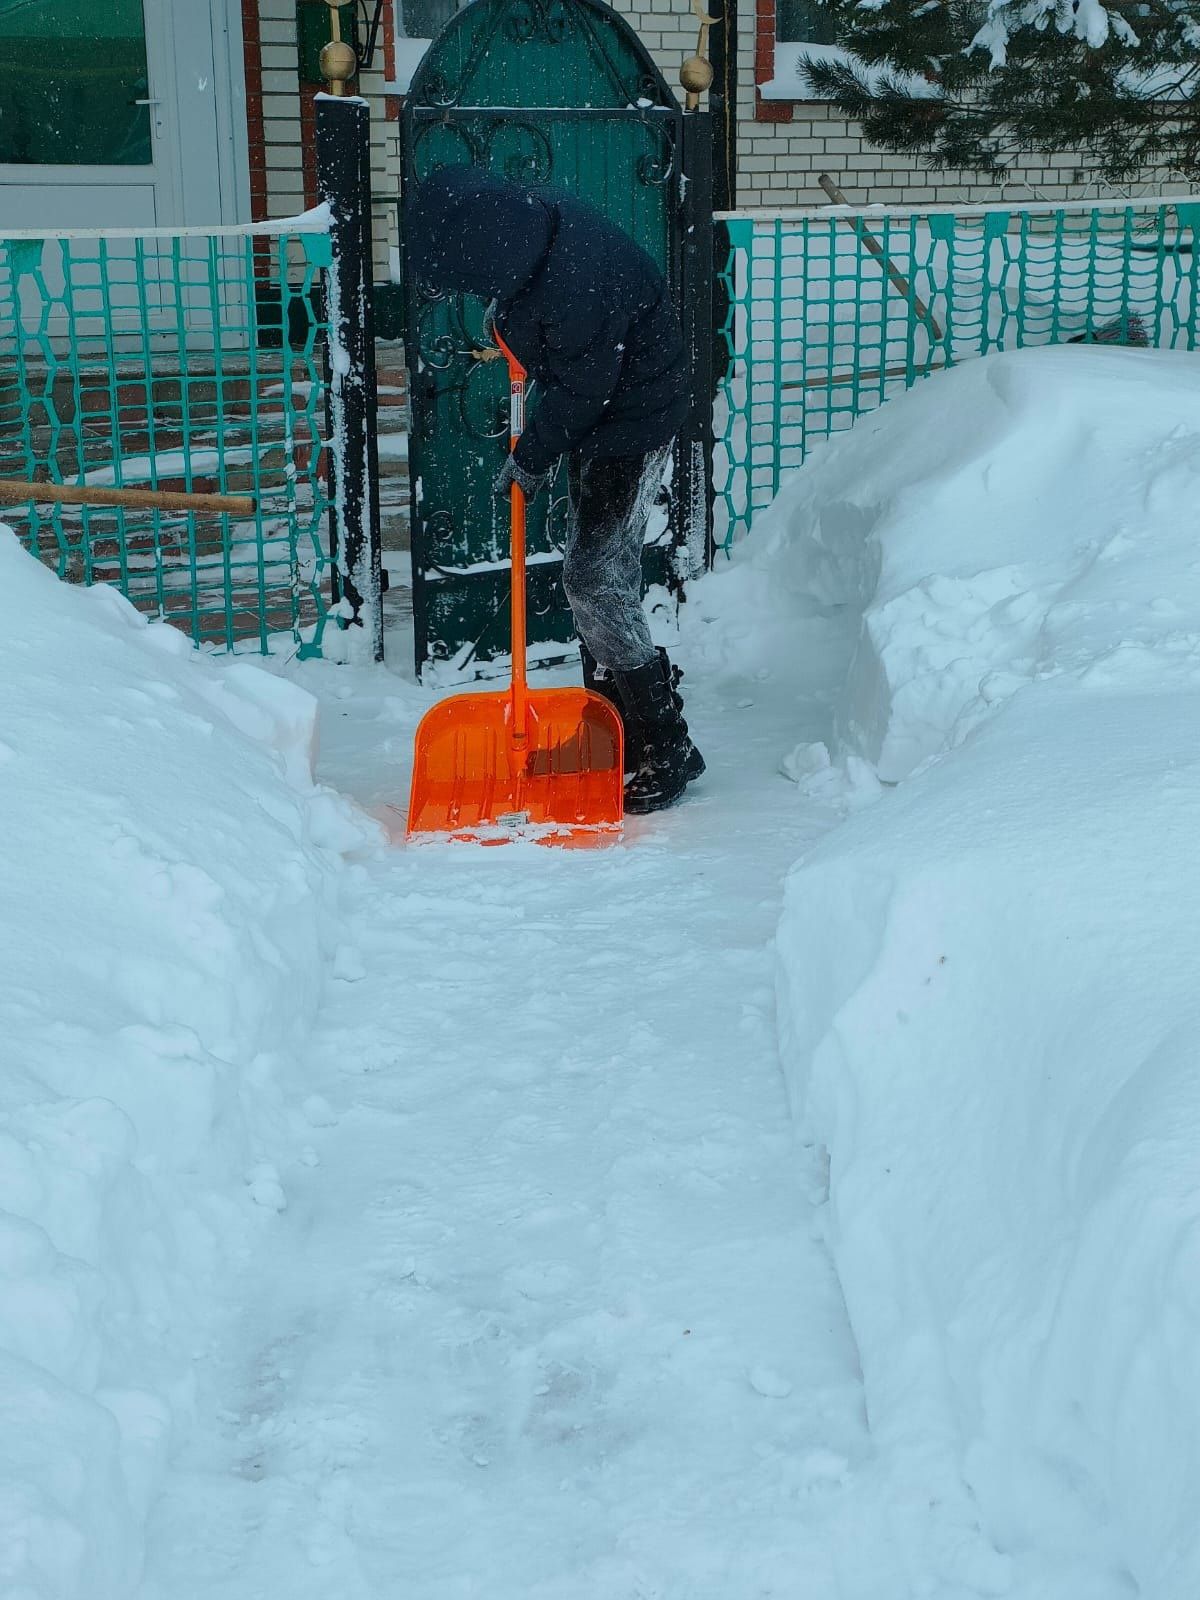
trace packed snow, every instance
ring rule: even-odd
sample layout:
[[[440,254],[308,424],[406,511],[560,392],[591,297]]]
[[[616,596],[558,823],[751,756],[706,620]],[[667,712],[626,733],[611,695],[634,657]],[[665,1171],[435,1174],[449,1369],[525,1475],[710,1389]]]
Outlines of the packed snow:
[[[623,846],[598,852],[399,845],[413,728],[433,694],[392,666],[207,661],[105,592],[69,592],[3,538],[0,569],[13,605],[0,643],[5,905],[0,1082],[0,1593],[27,1600],[369,1600],[397,1593],[416,1600],[916,1600],[1191,1600],[1200,1589],[1200,1416],[1200,1136],[1191,849],[1200,785],[1200,568],[1192,528],[1200,483],[1200,375],[1184,355],[1075,347],[999,356],[939,375],[815,451],[731,563],[693,587],[672,644],[709,774],[674,812],[630,823]]]
[[[820,1178],[795,1147],[775,1041],[771,944],[786,867],[835,817],[777,774],[778,751],[802,707],[751,672],[702,681],[697,672],[688,707],[713,779],[670,818],[631,821],[623,847],[594,851],[396,844],[352,869],[345,916],[353,934],[300,1068],[322,1111],[311,1141],[320,1165],[286,1175],[289,1199],[271,1244],[229,1288],[223,1351],[201,1374],[204,1426],[186,1444],[156,1516],[142,1600],[247,1600],[282,1591],[297,1600],[494,1596],[494,1600],[725,1600],[730,1593],[786,1594],[800,1572],[823,1594],[861,1566],[860,1527],[881,1524],[882,1487],[863,1420],[856,1355],[809,1197]],[[413,728],[430,695],[388,672],[307,663],[297,671],[323,697],[322,773],[401,834]],[[814,624],[807,675],[820,670],[827,633]],[[814,703],[812,736],[827,724]]]

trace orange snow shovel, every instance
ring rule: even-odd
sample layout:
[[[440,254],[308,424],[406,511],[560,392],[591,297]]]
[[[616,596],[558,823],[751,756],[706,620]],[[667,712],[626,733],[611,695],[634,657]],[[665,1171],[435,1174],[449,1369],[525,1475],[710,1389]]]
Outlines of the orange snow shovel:
[[[605,698],[581,688],[529,690],[526,673],[525,496],[515,483],[511,490],[511,592],[512,676],[508,691],[460,694],[437,704],[425,715],[417,729],[407,836],[446,836],[489,843],[524,837],[548,844],[584,845],[610,843],[620,834],[623,812],[623,731],[619,714]],[[498,340],[509,367],[511,395],[511,443],[514,447],[523,427],[526,372],[502,340]]]

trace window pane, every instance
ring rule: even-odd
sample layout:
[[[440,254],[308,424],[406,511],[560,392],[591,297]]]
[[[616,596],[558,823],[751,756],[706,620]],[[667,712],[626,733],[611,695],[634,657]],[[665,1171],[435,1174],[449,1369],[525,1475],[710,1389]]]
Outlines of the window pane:
[[[831,44],[837,43],[836,29],[832,18],[826,9],[812,0],[777,0],[777,37],[780,41]]]
[[[148,96],[147,58],[142,0],[0,0],[0,163],[72,165],[147,165],[152,161],[150,110],[132,103]]]

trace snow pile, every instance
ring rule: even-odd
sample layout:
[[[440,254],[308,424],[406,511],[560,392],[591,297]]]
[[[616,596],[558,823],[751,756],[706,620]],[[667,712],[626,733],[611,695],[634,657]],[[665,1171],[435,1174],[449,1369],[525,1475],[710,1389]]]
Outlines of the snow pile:
[[[214,666],[167,627],[149,626],[112,590],[70,590],[23,552],[9,531],[0,528],[0,584],[6,600],[0,639],[0,1133],[0,1593],[12,1600],[105,1600],[130,1593],[139,1573],[141,1520],[161,1472],[172,1423],[188,1409],[190,1367],[203,1357],[212,1284],[285,1198],[276,1165],[293,1140],[289,1066],[320,992],[341,851],[362,839],[358,823],[310,780],[316,704],[302,691],[247,665]]]
[[[1071,643],[1073,605],[1098,603],[1122,643],[1129,642],[1128,619],[1148,612],[1152,640],[1172,632],[1183,547],[1163,542],[1162,514],[1178,509],[1193,480],[1194,440],[1187,419],[1196,391],[1195,364],[1188,356],[1097,347],[1055,348],[993,357],[929,381],[822,447],[759,523],[743,560],[700,596],[700,609],[720,613],[720,626],[698,636],[708,659],[760,671],[798,654],[796,615],[847,614],[856,632],[853,662],[836,695],[835,716],[841,746],[874,762],[884,782],[899,781],[930,756],[958,743],[1020,684],[1062,664],[1064,649],[1089,658],[1100,647],[1092,633]]]
[[[930,1594],[1188,1600],[1200,1587],[1200,1015],[1195,959],[1200,920],[1200,545],[1200,367],[1189,356],[1063,348],[1000,357],[936,378],[823,450],[785,492],[767,536],[728,580],[765,608],[759,641],[734,621],[711,631],[747,667],[815,604],[850,619],[857,646],[837,702],[837,759],[868,756],[900,787],[832,832],[791,875],[778,947],[783,1047],[798,1119],[829,1152],[828,1231],[860,1351],[874,1439],[924,1512],[908,1558]]]

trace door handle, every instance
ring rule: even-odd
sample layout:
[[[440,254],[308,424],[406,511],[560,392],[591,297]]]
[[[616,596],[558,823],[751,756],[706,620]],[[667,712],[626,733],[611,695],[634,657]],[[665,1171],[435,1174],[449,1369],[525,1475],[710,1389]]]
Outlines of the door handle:
[[[155,98],[136,98],[127,103],[133,106],[157,106],[162,103],[161,99]]]

